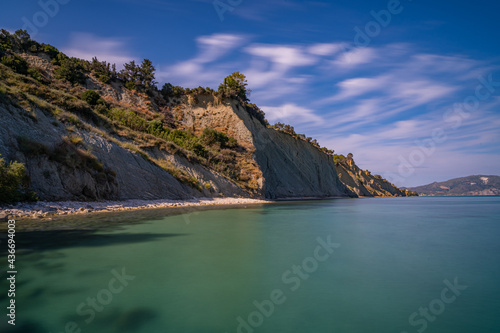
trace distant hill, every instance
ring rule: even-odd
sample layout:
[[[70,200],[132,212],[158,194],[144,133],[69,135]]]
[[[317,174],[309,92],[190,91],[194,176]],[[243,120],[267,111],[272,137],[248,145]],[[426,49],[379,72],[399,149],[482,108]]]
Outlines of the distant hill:
[[[471,176],[453,179],[442,182],[435,182],[431,184],[409,188],[409,190],[417,192],[421,195],[430,196],[469,196],[492,195],[500,195],[500,176],[482,175],[474,175]]]

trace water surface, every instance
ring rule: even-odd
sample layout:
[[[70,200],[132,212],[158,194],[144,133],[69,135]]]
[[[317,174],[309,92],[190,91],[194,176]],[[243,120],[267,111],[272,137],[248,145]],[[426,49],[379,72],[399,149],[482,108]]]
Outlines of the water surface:
[[[146,212],[102,218],[90,217],[50,224],[52,231],[44,231],[41,224],[18,230],[17,238],[24,250],[17,256],[18,274],[16,300],[17,308],[16,329],[9,328],[4,317],[0,323],[0,332],[66,332],[118,332],[290,332],[419,332],[500,332],[500,197],[422,197],[415,198],[345,199],[297,202],[217,210],[211,210],[168,216],[158,211],[153,214]],[[3,309],[7,299],[2,290],[0,299]],[[330,248],[320,245],[329,242],[337,244]],[[458,284],[454,293],[448,285]],[[2,281],[1,290],[8,289]],[[123,274],[122,283],[116,278]]]

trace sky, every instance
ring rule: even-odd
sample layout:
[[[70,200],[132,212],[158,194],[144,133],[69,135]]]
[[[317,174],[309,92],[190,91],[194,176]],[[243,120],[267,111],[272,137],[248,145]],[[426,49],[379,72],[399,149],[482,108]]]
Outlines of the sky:
[[[398,186],[416,186],[468,175],[500,175],[500,30],[498,26],[499,1],[363,0],[319,1],[271,0],[186,0],[179,1],[143,0],[49,0],[31,1],[19,0],[4,2],[0,14],[0,27],[13,31],[23,27],[35,40],[53,45],[69,55],[90,60],[93,56],[119,65],[134,60],[151,59],[157,70],[156,77],[160,86],[167,82],[191,88],[199,86],[217,88],[225,76],[237,70],[247,75],[251,101],[261,107],[270,123],[283,122],[293,125],[296,131],[318,139],[320,144],[343,154],[353,153],[356,163],[362,168],[383,176]]]

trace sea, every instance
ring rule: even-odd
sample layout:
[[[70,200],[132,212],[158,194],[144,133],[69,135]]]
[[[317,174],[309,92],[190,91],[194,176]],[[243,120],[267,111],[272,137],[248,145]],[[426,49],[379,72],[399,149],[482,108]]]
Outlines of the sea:
[[[205,209],[186,208],[93,215],[46,221],[18,221],[16,225],[16,266],[15,297],[7,295],[11,282],[7,269],[6,238],[2,239],[0,298],[1,307],[0,332],[59,333],[121,333],[125,332],[220,333],[309,333],[423,332],[430,333],[500,333],[500,196],[485,197],[429,197],[338,199],[299,201]],[[9,323],[9,301],[15,299],[15,326]]]

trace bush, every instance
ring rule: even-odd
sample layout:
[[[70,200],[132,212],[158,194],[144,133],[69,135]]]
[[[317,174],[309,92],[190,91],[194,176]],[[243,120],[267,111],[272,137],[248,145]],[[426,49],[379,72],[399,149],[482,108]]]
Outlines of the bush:
[[[235,72],[225,78],[223,82],[219,87],[218,90],[224,97],[229,98],[237,98],[235,97],[241,98],[244,102],[248,101],[248,95],[250,94],[250,90],[247,89],[247,81],[245,75],[238,72]]]
[[[3,158],[0,158],[0,203],[15,203],[21,201],[36,201],[37,199],[35,193],[28,190],[28,185],[29,181],[24,164],[14,161],[9,164],[7,164]]]
[[[175,97],[177,98],[185,94],[185,89],[182,87],[178,86],[174,86],[169,83],[165,83],[160,91],[164,99],[168,101],[171,97]]]
[[[265,118],[265,113],[256,105],[252,103],[247,103],[246,105],[246,109],[249,114],[255,118],[262,124],[265,126],[268,126],[269,124],[267,120]]]
[[[89,104],[89,105],[93,106],[97,105],[98,102],[101,97],[100,96],[98,93],[92,90],[88,90],[84,92],[83,92],[81,96],[82,100],[83,100]]]
[[[24,74],[24,75],[28,74],[28,69],[29,67],[27,62],[21,57],[17,55],[6,55],[0,59],[0,62],[5,65],[9,67],[19,74]]]
[[[55,78],[68,81],[74,84],[84,84],[86,80],[85,74],[84,73],[84,69],[81,63],[77,59],[73,58],[64,58],[61,60],[59,60],[61,66],[55,70]]]
[[[44,76],[43,73],[43,71],[39,68],[30,68],[27,70],[27,74],[29,74],[32,78],[41,83],[47,83],[47,81]]]
[[[231,137],[228,137],[226,134],[210,128],[205,128],[201,137],[202,142],[209,146],[217,144],[222,148],[235,148],[237,145],[237,140]]]

